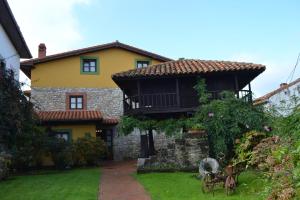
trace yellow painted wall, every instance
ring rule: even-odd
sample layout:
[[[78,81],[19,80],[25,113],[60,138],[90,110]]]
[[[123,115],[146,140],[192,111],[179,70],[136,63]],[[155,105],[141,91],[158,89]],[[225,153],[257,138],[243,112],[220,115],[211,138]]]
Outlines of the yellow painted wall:
[[[85,133],[91,133],[89,134],[93,137],[96,137],[96,125],[61,125],[57,126],[52,126],[52,129],[55,130],[61,130],[70,129],[72,132],[72,139],[75,140],[81,137],[84,137],[85,135]]]
[[[118,72],[125,71],[135,68],[135,63],[136,59],[150,59],[150,58],[128,51],[122,49],[116,48],[109,49],[103,50],[97,52],[85,54],[78,56],[70,57],[52,61],[44,63],[37,64],[31,72],[31,85],[34,87],[71,87],[76,88],[76,87],[107,88],[113,88],[117,87],[111,78],[111,75]],[[88,75],[80,73],[80,56],[95,56],[99,57],[99,69],[100,73],[97,75]],[[155,64],[160,63],[160,61],[151,59],[151,64]]]

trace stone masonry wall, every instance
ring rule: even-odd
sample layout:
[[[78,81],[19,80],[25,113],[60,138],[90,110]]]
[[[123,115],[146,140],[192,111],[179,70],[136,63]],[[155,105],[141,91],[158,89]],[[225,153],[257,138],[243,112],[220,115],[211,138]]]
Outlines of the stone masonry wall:
[[[83,92],[87,94],[87,110],[100,110],[104,117],[119,117],[123,115],[122,92],[120,89],[102,88],[44,88],[32,87],[31,95],[31,100],[38,109],[45,111],[57,111],[66,110],[66,93],[81,93]],[[162,133],[159,134],[153,131],[155,148],[158,152],[159,162],[171,163],[180,163],[180,165],[185,165],[179,162],[182,160],[194,163],[188,159],[197,160],[199,155],[202,156],[204,151],[193,147],[193,142],[198,144],[199,141],[190,140],[186,140],[184,145],[179,145],[178,141],[171,137],[167,137]],[[114,160],[138,159],[140,152],[140,131],[137,129],[130,134],[126,136],[119,135],[114,128],[113,150],[114,152]],[[189,159],[181,158],[189,156]],[[177,158],[174,160],[174,156]]]
[[[45,111],[53,111],[66,110],[66,93],[83,92],[87,94],[87,110],[100,110],[104,117],[119,117],[123,115],[122,95],[122,91],[117,88],[48,88],[32,87],[31,95],[31,99],[38,109]]]
[[[157,149],[157,154],[148,158],[144,159],[139,157],[138,164],[138,172],[157,171],[182,170],[187,171],[196,171],[198,168],[200,160],[208,156],[209,150],[207,139],[206,135],[196,135],[188,134],[183,136],[183,138],[179,139],[175,139],[175,138],[167,140],[161,148]]]
[[[114,142],[114,160],[118,160],[117,161],[121,160],[136,159],[139,157],[140,153],[141,146],[140,145],[140,138],[141,132],[137,129],[135,129],[132,133],[126,136],[123,136],[115,135]],[[162,133],[158,133],[154,131],[153,132],[153,133],[155,149],[161,149],[166,148],[169,141],[173,141],[175,139],[173,138],[169,138],[165,136],[166,135]]]

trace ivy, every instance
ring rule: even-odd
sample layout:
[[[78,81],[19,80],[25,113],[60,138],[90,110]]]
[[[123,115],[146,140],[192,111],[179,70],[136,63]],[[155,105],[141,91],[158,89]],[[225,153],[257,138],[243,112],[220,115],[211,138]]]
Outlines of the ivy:
[[[135,129],[133,128],[137,128],[141,131],[155,130],[159,132],[163,132],[167,135],[170,136],[175,135],[180,133],[182,129],[184,129],[193,125],[195,126],[195,124],[191,124],[191,120],[187,118],[175,119],[157,120],[151,119],[144,117],[140,118],[127,116],[123,116],[118,126],[118,131],[124,135],[127,135],[131,133]],[[204,127],[202,126],[198,124],[198,127]]]

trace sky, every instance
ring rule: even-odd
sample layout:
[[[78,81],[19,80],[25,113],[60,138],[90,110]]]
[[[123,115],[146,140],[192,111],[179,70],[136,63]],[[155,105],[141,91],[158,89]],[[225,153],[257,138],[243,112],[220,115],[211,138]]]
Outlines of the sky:
[[[30,49],[34,57],[36,57],[38,44],[42,42],[46,43],[48,55],[61,52],[115,41],[115,40],[147,50],[173,59],[184,58],[211,60],[222,60],[252,62],[266,65],[267,70],[253,81],[252,86],[256,98],[278,87],[281,82],[291,82],[290,74],[295,65],[297,57],[300,52],[300,1],[296,0],[285,1],[281,0],[238,0],[129,0],[14,0],[8,0],[12,10]],[[295,70],[293,79],[300,78],[300,65]],[[28,81],[25,76],[21,74],[21,81]]]

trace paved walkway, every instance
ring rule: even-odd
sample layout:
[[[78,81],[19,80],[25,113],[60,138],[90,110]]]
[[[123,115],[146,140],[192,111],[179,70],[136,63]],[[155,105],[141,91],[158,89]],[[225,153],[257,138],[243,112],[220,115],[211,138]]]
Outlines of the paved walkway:
[[[136,161],[127,161],[125,162],[116,162],[106,163],[102,168],[102,173],[100,186],[100,190],[99,199],[102,200],[151,200],[151,199],[144,189],[131,175],[136,171]]]

